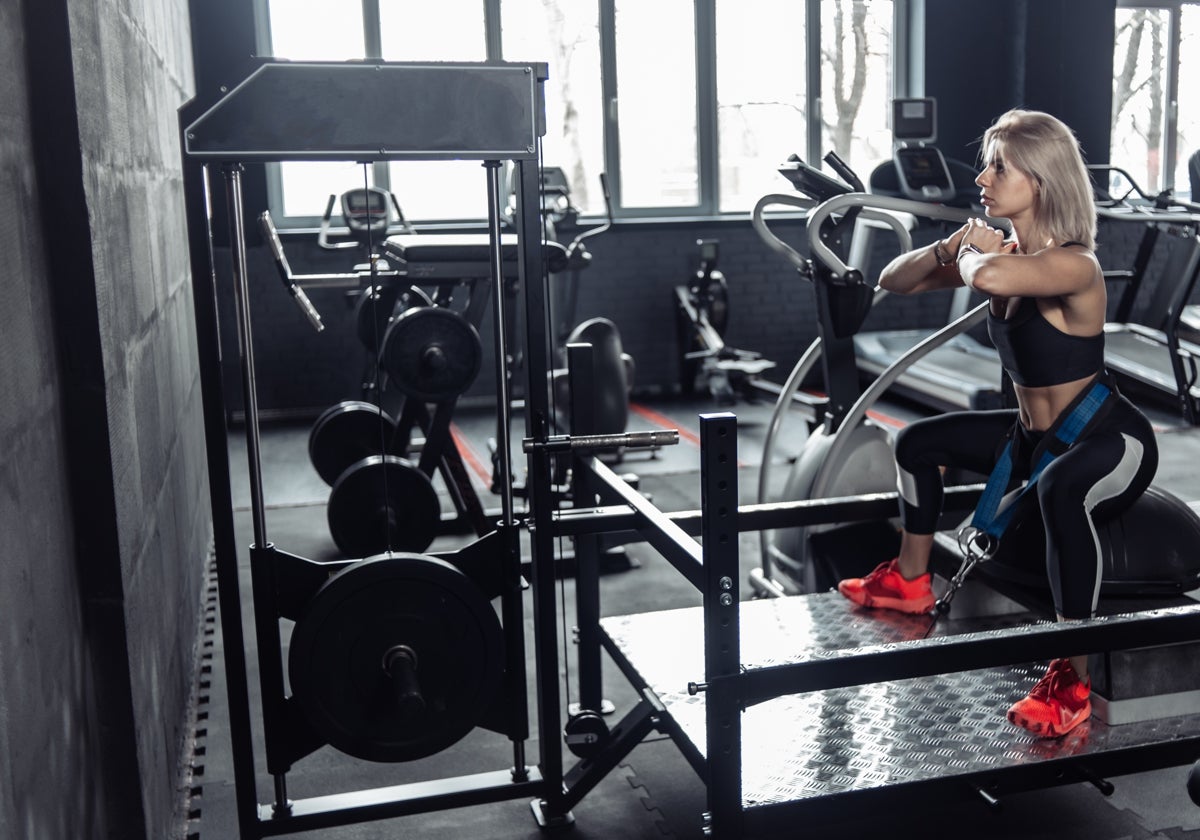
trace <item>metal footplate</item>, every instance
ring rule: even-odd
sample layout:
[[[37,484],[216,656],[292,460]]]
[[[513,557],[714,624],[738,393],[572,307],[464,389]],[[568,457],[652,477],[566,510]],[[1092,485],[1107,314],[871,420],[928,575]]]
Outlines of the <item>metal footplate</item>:
[[[1094,718],[1059,740],[1041,740],[1007,722],[1004,712],[1044,674],[1045,661],[781,696],[746,708],[742,717],[742,794],[745,813],[789,803],[844,805],[845,794],[879,792],[886,787],[943,781],[981,790],[980,780],[1015,768],[1054,770],[1062,782],[1061,759],[1085,760],[1151,745],[1174,744],[1200,737],[1200,714],[1111,727]],[[929,617],[853,608],[837,592],[812,595],[743,602],[741,609],[742,661],[746,670],[857,655],[863,648],[899,647],[924,637]],[[703,678],[702,615],[699,607],[602,619],[600,627],[630,679],[643,681],[661,700],[676,732],[682,733],[701,756],[705,754],[705,693],[689,694],[688,684]],[[945,644],[965,633],[999,636],[1046,624],[1025,613],[989,620],[939,621],[929,644]],[[1085,780],[1082,769],[1065,780]]]

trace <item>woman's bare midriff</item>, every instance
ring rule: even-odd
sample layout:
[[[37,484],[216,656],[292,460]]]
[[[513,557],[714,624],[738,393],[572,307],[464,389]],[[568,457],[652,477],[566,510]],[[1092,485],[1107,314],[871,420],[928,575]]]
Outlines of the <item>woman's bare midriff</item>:
[[[1094,381],[1095,376],[1090,376],[1070,382],[1042,387],[1032,387],[1014,386],[1019,408],[1021,423],[1030,431],[1046,431],[1059,416],[1084,389]]]

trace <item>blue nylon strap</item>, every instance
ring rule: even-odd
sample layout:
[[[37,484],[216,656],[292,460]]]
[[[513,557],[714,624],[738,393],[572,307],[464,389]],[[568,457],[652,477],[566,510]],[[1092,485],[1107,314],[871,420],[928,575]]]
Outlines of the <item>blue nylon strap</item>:
[[[1010,504],[997,513],[1010,481],[1013,469],[1012,458],[1013,443],[1010,439],[989,477],[971,521],[971,527],[988,534],[997,541],[1009,523],[1020,499],[1034,487],[1041,473],[1058,454],[1044,446],[1027,482]],[[1056,425],[1054,436],[1062,445],[1061,451],[1066,451],[1077,439],[1112,393],[1106,385],[1099,381],[1094,383],[1086,395],[1063,420]]]

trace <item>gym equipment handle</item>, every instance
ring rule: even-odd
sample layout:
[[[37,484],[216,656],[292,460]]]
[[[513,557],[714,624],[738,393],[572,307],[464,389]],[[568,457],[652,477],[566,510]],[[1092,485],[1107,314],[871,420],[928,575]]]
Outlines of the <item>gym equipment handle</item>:
[[[542,449],[552,452],[575,451],[614,448],[651,448],[679,444],[679,430],[665,430],[596,435],[567,435],[551,436],[543,442],[527,439],[523,441],[523,449],[526,453]]]
[[[321,332],[324,328],[320,315],[303,290],[295,281],[293,274],[282,247],[281,241],[268,211],[263,211],[259,218],[261,228],[272,253],[278,273],[283,284],[317,332]]]
[[[397,709],[402,717],[410,717],[423,713],[426,709],[426,703],[417,678],[417,657],[415,651],[405,645],[395,645],[384,654],[384,669],[392,681]]]

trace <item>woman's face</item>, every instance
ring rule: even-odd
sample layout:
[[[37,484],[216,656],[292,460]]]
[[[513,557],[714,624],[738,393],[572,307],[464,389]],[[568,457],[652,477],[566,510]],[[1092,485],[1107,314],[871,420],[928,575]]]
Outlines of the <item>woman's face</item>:
[[[984,169],[974,181],[981,189],[980,201],[988,217],[1011,218],[1033,209],[1037,194],[1037,184],[1034,178],[1022,171],[1005,163],[1003,148],[995,141],[989,147]]]

